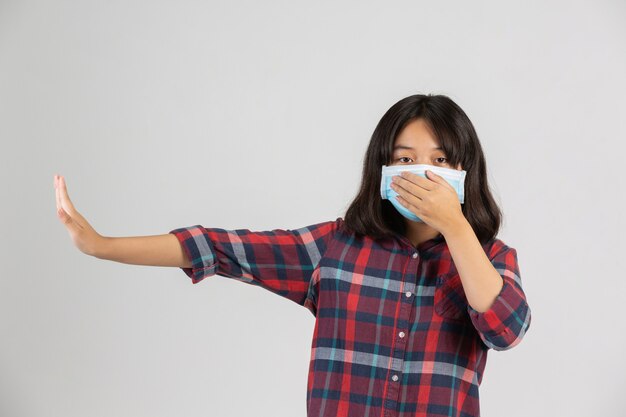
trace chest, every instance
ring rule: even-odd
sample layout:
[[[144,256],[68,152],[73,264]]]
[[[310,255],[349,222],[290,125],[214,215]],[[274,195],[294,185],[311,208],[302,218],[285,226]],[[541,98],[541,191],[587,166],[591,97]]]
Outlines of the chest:
[[[469,319],[467,312],[467,301],[460,278],[448,251],[444,250],[433,251],[426,254],[387,251],[373,248],[363,249],[344,247],[342,251],[331,251],[322,258],[313,275],[318,311],[318,318],[331,317],[341,318],[354,327],[360,327],[366,330],[374,326],[395,326],[399,322],[413,326],[450,326],[467,324]]]

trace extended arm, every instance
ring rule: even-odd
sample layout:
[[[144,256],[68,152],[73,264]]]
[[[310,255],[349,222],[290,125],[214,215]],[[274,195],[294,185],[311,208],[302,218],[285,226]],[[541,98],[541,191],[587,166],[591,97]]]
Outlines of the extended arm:
[[[191,267],[192,263],[187,257],[177,238],[172,234],[132,237],[107,237],[100,235],[76,209],[68,195],[65,179],[61,176],[55,175],[54,182],[57,216],[66,228],[75,246],[83,253],[100,258],[129,264],[162,266]]]
[[[175,235],[167,233],[159,235],[128,237],[106,237],[102,236],[94,251],[93,256],[102,259],[110,260],[123,263],[141,265],[184,267],[191,267],[192,263],[187,256]]]

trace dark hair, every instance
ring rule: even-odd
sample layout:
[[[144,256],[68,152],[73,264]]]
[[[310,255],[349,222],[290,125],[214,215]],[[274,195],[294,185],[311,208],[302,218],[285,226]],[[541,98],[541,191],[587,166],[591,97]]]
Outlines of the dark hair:
[[[501,223],[502,213],[491,194],[487,180],[485,158],[476,132],[468,116],[455,102],[445,95],[417,94],[405,98],[394,104],[383,116],[373,132],[363,163],[362,180],[358,194],[349,206],[345,214],[343,228],[361,237],[366,234],[374,239],[391,237],[395,234],[404,235],[406,227],[404,218],[388,200],[383,200],[380,194],[381,170],[383,165],[390,165],[393,154],[393,147],[395,139],[408,122],[420,118],[424,120],[433,131],[451,166],[456,167],[459,162],[466,172],[464,204],[462,204],[462,211],[482,245],[496,237]]]

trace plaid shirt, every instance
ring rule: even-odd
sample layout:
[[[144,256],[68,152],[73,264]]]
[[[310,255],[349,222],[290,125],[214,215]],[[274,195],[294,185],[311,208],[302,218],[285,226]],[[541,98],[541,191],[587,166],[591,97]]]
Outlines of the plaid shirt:
[[[503,279],[504,285],[491,307],[485,312],[478,312],[469,305],[444,238],[441,234],[414,247],[405,236],[373,241],[367,237],[359,239],[341,229],[343,218],[291,230],[251,231],[247,229],[228,230],[197,225],[172,230],[192,262],[192,268],[181,268],[194,284],[215,274],[259,286],[304,306],[315,315],[315,321],[307,387],[307,417],[338,417],[479,416],[479,390],[489,349],[504,350],[514,347],[521,341],[531,322],[531,314],[521,284],[516,251],[497,238],[483,245],[486,254]]]

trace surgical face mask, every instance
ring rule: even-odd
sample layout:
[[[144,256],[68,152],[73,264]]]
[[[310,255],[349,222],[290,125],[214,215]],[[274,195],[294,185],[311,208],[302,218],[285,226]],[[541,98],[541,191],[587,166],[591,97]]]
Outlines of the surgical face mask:
[[[397,200],[398,193],[391,188],[392,177],[398,175],[405,170],[427,178],[425,171],[427,170],[432,171],[446,180],[455,190],[461,204],[464,204],[464,182],[467,171],[447,168],[425,164],[414,164],[412,165],[395,165],[391,166],[383,165],[382,169],[381,184],[380,191],[382,199],[388,199],[392,204],[402,215],[410,220],[418,222],[424,222],[422,220]]]

